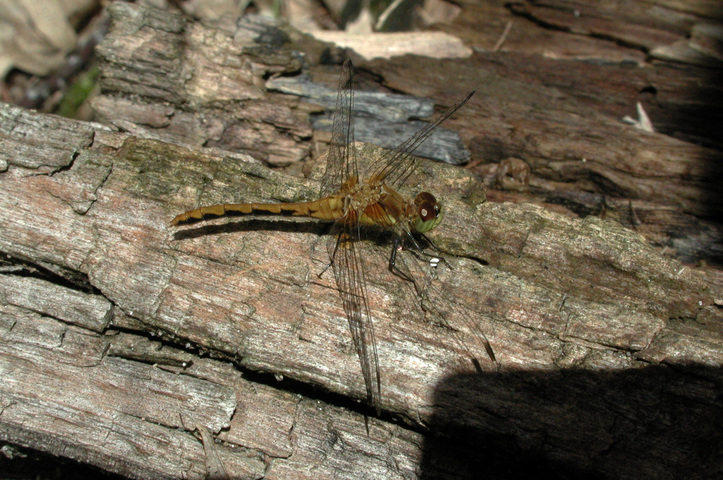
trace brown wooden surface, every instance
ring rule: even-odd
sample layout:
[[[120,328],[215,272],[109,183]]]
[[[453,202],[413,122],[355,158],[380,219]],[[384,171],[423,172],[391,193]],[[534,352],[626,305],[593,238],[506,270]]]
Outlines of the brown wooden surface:
[[[519,157],[531,167],[530,187],[521,191],[491,190],[487,196],[530,203],[487,203],[477,179],[459,168],[426,162],[415,181],[445,200],[446,221],[431,235],[454,268],[442,271],[442,294],[476,319],[496,350],[500,369],[489,364],[462,324],[455,333],[425,316],[408,287],[385,271],[386,248],[366,242],[363,250],[380,261],[367,273],[382,374],[383,418],[364,418],[365,387],[332,277],[318,274],[328,260],[324,227],[311,223],[219,221],[178,231],[167,226],[173,215],[198,205],[232,201],[286,201],[314,199],[319,183],[266,169],[258,160],[287,165],[313,153],[309,112],[323,110],[291,95],[265,90],[275,72],[294,78],[302,68],[291,48],[304,48],[313,61],[322,47],[292,35],[296,44],[258,46],[248,29],[209,28],[169,13],[116,3],[111,10],[115,25],[99,50],[103,71],[103,95],[95,102],[103,125],[75,122],[3,105],[0,111],[0,161],[5,162],[0,200],[0,250],[6,255],[0,280],[1,439],[74,459],[134,478],[205,478],[208,460],[197,426],[215,436],[218,461],[231,478],[456,478],[481,474],[512,479],[531,468],[605,478],[705,478],[720,473],[723,340],[721,304],[723,282],[718,271],[682,264],[662,251],[676,219],[689,227],[678,235],[698,259],[720,247],[719,224],[699,217],[720,207],[704,200],[715,192],[706,161],[721,157],[718,151],[658,133],[641,133],[622,123],[602,92],[592,103],[578,88],[550,87],[531,69],[523,83],[515,52],[445,62],[410,58],[357,64],[380,75],[386,86],[449,104],[474,87],[478,95],[446,126],[460,132],[476,163]],[[608,205],[608,218],[575,218],[584,203]],[[314,66],[313,73],[333,90],[338,68]],[[658,214],[657,230],[646,241],[642,211]],[[637,212],[638,226],[610,219],[630,209]],[[468,364],[465,347],[480,353],[481,375]],[[560,195],[574,206],[555,213]],[[537,57],[538,67],[552,70],[550,60]],[[440,74],[414,76],[415,67]],[[374,78],[361,72],[362,84]]]

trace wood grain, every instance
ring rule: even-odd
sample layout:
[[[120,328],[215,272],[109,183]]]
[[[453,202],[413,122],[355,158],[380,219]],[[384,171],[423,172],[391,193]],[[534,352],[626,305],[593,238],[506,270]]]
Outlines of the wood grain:
[[[384,415],[366,418],[365,388],[333,278],[318,275],[328,262],[326,227],[315,222],[219,221],[179,230],[168,227],[174,215],[199,205],[241,201],[297,201],[313,199],[318,191],[318,166],[306,180],[269,169],[259,161],[289,163],[310,153],[308,112],[320,110],[287,94],[268,92],[264,84],[272,74],[296,75],[302,66],[288,45],[261,48],[248,38],[133,4],[116,3],[110,9],[115,25],[99,52],[104,70],[104,91],[96,104],[106,125],[76,122],[4,105],[0,107],[0,152],[5,163],[0,200],[0,250],[4,255],[0,280],[0,439],[74,459],[134,478],[205,478],[208,461],[197,425],[212,433],[218,460],[233,478],[475,478],[480,472],[505,479],[540,470],[610,478],[702,478],[719,474],[723,333],[720,320],[723,284],[717,271],[679,263],[637,232],[608,218],[580,218],[532,203],[490,202],[476,177],[460,168],[424,161],[409,186],[427,188],[445,203],[445,220],[431,235],[453,269],[440,268],[436,295],[453,305],[441,319],[420,303],[409,286],[386,271],[387,248],[374,241],[361,242],[369,263],[369,297],[378,340]],[[588,191],[603,196],[618,188],[625,198],[682,215],[699,227],[697,200],[710,192],[709,180],[695,168],[696,157],[718,152],[661,135],[632,132],[588,106],[580,116],[580,102],[541,95],[552,90],[538,89],[503,106],[491,83],[447,127],[460,130],[475,160],[482,152],[477,136],[496,136],[503,152],[518,152],[530,165],[540,191],[567,183],[581,202]],[[406,83],[414,93],[437,92],[443,104],[480,79],[483,57],[462,62],[440,62],[446,73],[411,83],[405,70],[421,60],[366,65],[395,87]],[[500,365],[487,362],[465,317],[489,337]],[[626,151],[631,158],[670,158],[668,170],[622,161]],[[498,91],[515,92],[520,83],[498,76]],[[479,352],[481,373],[469,361],[469,352]],[[364,156],[380,155],[378,147],[363,146]],[[591,171],[610,180],[593,186]],[[492,198],[513,193],[491,191]]]

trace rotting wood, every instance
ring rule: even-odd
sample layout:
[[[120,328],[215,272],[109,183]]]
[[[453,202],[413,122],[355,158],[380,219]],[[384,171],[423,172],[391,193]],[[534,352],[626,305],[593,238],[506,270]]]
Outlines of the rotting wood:
[[[490,266],[455,261],[455,289],[444,292],[477,309],[482,327],[493,343],[503,368],[499,373],[472,375],[450,334],[403,314],[383,296],[395,294],[386,285],[384,265],[370,272],[370,293],[377,327],[385,407],[442,434],[454,435],[461,421],[484,439],[500,434],[513,437],[525,451],[546,451],[553,460],[561,449],[598,449],[603,444],[586,442],[586,432],[607,428],[584,421],[586,404],[568,407],[566,421],[545,427],[561,437],[553,444],[529,435],[553,420],[556,402],[572,401],[571,390],[592,388],[604,376],[613,387],[608,393],[612,409],[629,407],[631,382],[615,379],[617,374],[647,376],[645,364],[663,361],[673,366],[652,372],[678,384],[695,383],[696,398],[712,416],[719,406],[704,399],[721,385],[714,366],[721,356],[720,332],[716,330],[710,288],[696,272],[658,254],[637,236],[609,222],[572,220],[536,207],[464,203],[474,189],[472,180],[450,167],[428,164],[424,170],[457,190],[448,203],[449,214],[435,239],[444,250],[489,260]],[[99,132],[93,146],[84,150],[63,178],[22,174],[26,169],[14,166],[2,176],[3,187],[18,193],[0,204],[5,235],[0,238],[3,251],[37,266],[56,265],[56,272],[76,272],[69,280],[83,279],[116,306],[112,326],[161,338],[188,352],[163,362],[160,345],[151,362],[184,378],[203,378],[211,373],[194,371],[194,364],[205,364],[198,352],[211,352],[251,370],[267,371],[363,399],[364,388],[337,298],[328,280],[307,281],[325,262],[308,263],[323,232],[312,226],[220,224],[172,235],[166,221],[187,202],[246,196],[292,200],[311,195],[314,187],[266,170],[254,163],[193,152],[166,144]],[[73,451],[78,459],[133,476],[159,476],[165,465],[151,462],[144,471],[109,443],[104,457],[68,448],[78,430],[60,443],[31,442],[32,423],[16,421],[13,404],[26,402],[35,385],[52,385],[76,393],[82,386],[66,384],[68,376],[89,381],[80,374],[54,372],[53,365],[77,362],[56,360],[67,348],[84,343],[58,332],[56,340],[28,354],[48,370],[47,377],[17,390],[17,383],[6,383],[8,398],[3,417],[13,434],[8,440],[54,451]],[[261,434],[247,423],[260,427],[280,421],[264,401],[244,400],[236,391],[237,407],[222,438],[231,445],[263,449],[278,443],[267,436],[289,433],[300,417],[292,402],[285,407],[288,429]],[[94,364],[122,378],[116,358],[121,357],[155,384],[155,368],[138,358],[142,337],[123,348],[116,337],[86,332],[84,337],[109,345],[110,356],[84,354],[86,370]],[[98,200],[81,216],[64,200],[63,187],[75,191],[91,188],[78,177],[86,159],[99,155],[112,163],[111,173],[95,191]],[[158,428],[185,429],[186,441],[195,440],[195,402],[185,394],[171,417],[153,417],[154,398],[136,402],[131,413]],[[6,310],[7,348],[17,348],[23,335],[21,308],[40,309],[17,301]],[[86,394],[86,412],[110,416],[128,390],[124,388],[107,398]],[[289,442],[292,458],[315,461],[297,425]],[[404,443],[385,449],[388,456],[406,452],[408,464],[419,465],[428,453]],[[337,415],[335,407],[327,407],[318,418],[304,417],[304,425],[319,425],[315,439]],[[552,404],[543,403],[536,386],[541,380],[556,392]],[[677,424],[705,430],[697,415],[687,419],[682,410]],[[366,442],[362,417],[355,415],[354,442]],[[659,443],[670,446],[683,433],[673,428]],[[292,472],[290,460],[276,458],[274,468]],[[434,386],[456,371],[459,376],[441,390]],[[632,447],[623,432],[609,441],[623,441],[626,456]],[[187,386],[170,384],[167,393],[189,391]],[[262,385],[237,383],[239,389],[267,389]],[[197,442],[193,450],[203,467],[202,446]],[[647,471],[659,474],[658,466],[636,464]],[[77,329],[52,318],[59,330]],[[652,428],[648,420],[639,425],[631,418],[631,427]],[[47,404],[33,406],[40,420]],[[510,395],[518,407],[529,401],[529,408],[511,409]],[[605,415],[605,404],[598,404],[596,419]],[[709,364],[687,373],[690,363]],[[696,455],[695,447],[682,445],[687,455]],[[662,395],[645,383],[647,395]],[[201,194],[202,178],[213,178]],[[646,292],[637,292],[636,284],[647,285]],[[374,470],[392,476],[402,472]],[[144,391],[136,386],[136,401]],[[226,384],[227,375],[215,379]]]
[[[318,188],[314,180],[299,180],[266,169],[242,155],[215,149],[186,148],[141,137],[181,139],[186,133],[135,127],[132,135],[3,106],[2,147],[9,168],[0,177],[3,190],[14,194],[0,198],[0,249],[14,265],[29,265],[30,287],[62,277],[72,289],[104,297],[114,307],[111,328],[101,335],[37,313],[43,308],[12,299],[19,279],[3,297],[4,370],[21,373],[21,383],[4,382],[2,423],[7,440],[79,459],[130,476],[203,478],[206,469],[201,442],[193,433],[199,421],[224,442],[218,453],[228,471],[293,478],[355,478],[360,470],[375,478],[463,476],[464,470],[502,472],[523,468],[527,452],[556,471],[593,472],[602,478],[664,478],[715,474],[709,447],[720,445],[722,332],[719,321],[721,288],[698,270],[664,257],[638,235],[608,221],[571,219],[536,206],[488,203],[473,178],[453,168],[425,163],[421,177],[446,201],[447,217],[433,237],[443,250],[459,255],[447,294],[474,310],[498,354],[502,370],[473,375],[450,332],[406,315],[408,293],[397,294],[381,263],[369,273],[373,315],[377,323],[385,409],[443,437],[442,446],[388,419],[372,420],[368,437],[362,415],[335,407],[331,391],[352,399],[364,399],[364,387],[332,280],[315,276],[325,263],[324,230],[312,224],[222,222],[176,234],[166,225],[173,215],[198,204],[224,201],[293,200],[313,198]],[[45,128],[83,131],[92,142],[62,144],[54,150],[32,148],[43,143]],[[172,21],[132,4],[113,7],[145,21]],[[46,176],[32,165],[51,165],[64,157],[60,172]],[[44,374],[39,382],[17,365],[36,365]],[[257,371],[293,378],[296,382],[275,384]],[[294,395],[307,384],[321,388],[305,392],[329,405]],[[44,423],[49,410],[68,423]],[[13,124],[46,126],[16,133]],[[54,402],[45,385],[64,393]],[[234,366],[239,366],[253,381],[244,380]],[[119,114],[118,125],[134,126]],[[264,465],[257,460],[260,454],[272,459]],[[108,425],[99,439],[97,425]],[[77,400],[71,393],[90,392]]]
[[[720,150],[716,150],[718,114],[723,103],[717,95],[716,79],[706,70],[692,68],[683,76],[678,66],[646,65],[640,57],[614,63],[602,55],[600,62],[581,62],[578,57],[559,59],[513,51],[502,54],[482,52],[469,59],[444,61],[404,56],[392,62],[357,62],[383,78],[385,86],[449,105],[471,90],[479,92],[445,127],[460,133],[471,153],[472,164],[493,164],[511,157],[522,159],[531,169],[529,194],[513,196],[514,200],[558,205],[574,215],[609,214],[671,253],[691,262],[701,260],[719,263],[723,231],[718,223],[709,221],[723,215],[717,196],[717,182],[723,175]],[[295,163],[314,152],[305,141],[322,121],[309,119],[309,98],[300,87],[316,85],[313,96],[322,96],[320,86],[301,77],[301,64],[291,49],[304,47],[311,57],[321,57],[319,45],[256,19],[247,19],[233,31],[183,23],[175,17],[163,16],[163,32],[147,17],[116,9],[116,22],[126,26],[113,31],[100,48],[106,93],[95,102],[102,119],[140,135],[184,145],[209,146],[231,151],[242,151],[273,165]],[[642,98],[658,134],[642,132],[621,121]],[[324,77],[327,95],[317,103],[326,106],[334,98],[337,72],[310,66],[311,81]],[[399,120],[380,131],[359,130],[360,136],[390,140],[386,131],[408,126]],[[629,202],[643,202],[638,225],[629,220]],[[291,44],[256,44],[260,31],[264,38],[292,38]],[[157,56],[173,58],[152,70],[138,71],[138,64],[152,64]],[[374,116],[365,124],[378,127],[387,123]],[[464,29],[459,32],[473,44],[479,41]],[[468,153],[453,151],[447,157],[467,158]],[[183,82],[184,76],[211,80]],[[530,36],[529,25],[516,35]],[[412,117],[430,114],[408,113]]]

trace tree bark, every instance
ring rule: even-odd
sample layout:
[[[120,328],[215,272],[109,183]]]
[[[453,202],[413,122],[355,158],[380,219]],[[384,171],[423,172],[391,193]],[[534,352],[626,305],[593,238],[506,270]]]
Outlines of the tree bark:
[[[377,241],[359,242],[367,262],[368,294],[378,347],[384,414],[376,419],[365,405],[366,390],[331,271],[318,276],[328,262],[326,226],[310,222],[222,220],[183,229],[169,228],[170,218],[187,209],[215,203],[314,200],[319,188],[317,166],[305,180],[272,170],[259,163],[290,164],[310,155],[311,114],[325,109],[280,88],[278,74],[305,88],[323,76],[332,95],[339,69],[312,67],[312,82],[298,77],[303,67],[295,48],[320,56],[321,46],[287,32],[287,42],[275,25],[247,20],[237,29],[204,26],[171,14],[131,4],[112,4],[113,28],[99,49],[104,89],[96,104],[103,124],[82,123],[1,105],[0,148],[6,167],[0,177],[0,247],[5,256],[0,283],[0,372],[0,438],[135,478],[204,478],[210,472],[235,478],[405,478],[516,477],[534,471],[607,478],[711,478],[719,474],[723,443],[721,285],[720,271],[684,265],[622,223],[591,216],[580,218],[533,204],[488,202],[476,177],[458,167],[425,161],[409,186],[426,188],[444,201],[445,221],[429,235],[445,257],[424,305],[409,284],[387,272],[388,247]],[[706,227],[712,239],[699,241],[694,253],[715,251],[719,224],[698,217],[716,206],[699,204],[713,189],[699,161],[720,156],[718,150],[619,125],[607,114],[543,86],[528,85],[513,102],[502,102],[503,94],[520,90],[519,81],[483,72],[490,55],[479,54],[464,61],[357,62],[382,76],[389,87],[435,98],[448,106],[472,88],[483,88],[447,127],[460,132],[475,162],[490,147],[478,137],[494,138],[503,160],[513,152],[531,167],[528,193],[492,192],[491,196],[548,202],[562,195],[581,203],[618,192],[611,211],[623,211],[626,200],[692,223],[695,235]],[[476,335],[480,330],[490,339],[499,363],[489,362]],[[443,64],[445,74],[412,77],[413,67],[437,72]],[[378,147],[360,146],[364,159],[384,154]],[[659,236],[674,224],[660,220]],[[219,442],[209,446],[207,431]]]

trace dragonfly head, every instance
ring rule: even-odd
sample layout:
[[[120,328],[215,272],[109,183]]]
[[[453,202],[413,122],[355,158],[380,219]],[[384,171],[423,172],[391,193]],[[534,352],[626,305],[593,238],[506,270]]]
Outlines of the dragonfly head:
[[[433,195],[427,192],[420,192],[415,198],[413,203],[412,222],[412,226],[418,233],[425,233],[430,231],[436,227],[441,221],[443,217],[442,207]]]

